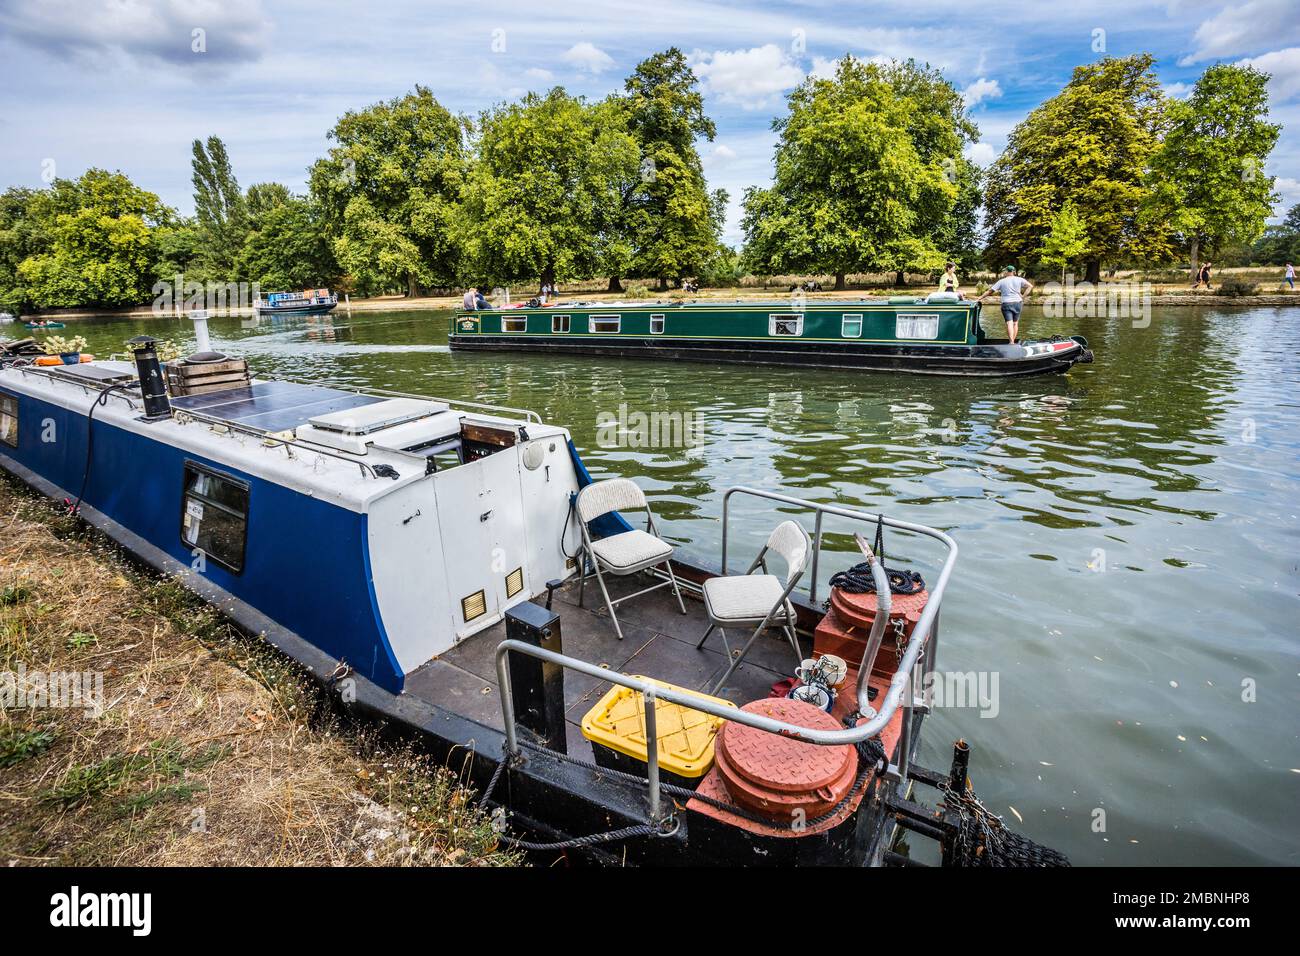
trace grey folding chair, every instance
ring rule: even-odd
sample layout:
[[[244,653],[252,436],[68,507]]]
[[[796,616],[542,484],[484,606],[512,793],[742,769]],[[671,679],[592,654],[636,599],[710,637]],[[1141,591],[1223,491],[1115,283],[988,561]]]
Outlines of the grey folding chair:
[[[701,650],[715,628],[721,634],[728,659],[733,657],[724,631],[726,626],[757,626],[741,650],[709,693],[715,695],[743,660],[758,637],[771,626],[780,626],[793,650],[797,661],[801,664],[803,657],[794,628],[795,610],[789,596],[803,574],[811,555],[811,540],[802,527],[792,520],[786,520],[775,528],[746,574],[721,576],[707,579],[703,586],[703,597],[710,624],[696,647]],[[787,569],[784,581],[768,571],[766,560],[767,552],[775,552],[785,560]],[[762,574],[752,573],[761,568]]]
[[[592,566],[619,639],[624,637],[614,609],[617,604],[665,586],[671,586],[683,615],[687,613],[670,561],[674,549],[659,537],[654,525],[653,514],[641,489],[629,479],[612,479],[590,484],[580,491],[576,504],[582,538],[581,573],[579,603],[583,607],[588,560]],[[631,530],[592,541],[588,523],[605,514],[644,509],[647,517],[646,530]],[[613,601],[610,596],[603,575],[626,576],[660,565],[666,570],[669,579]]]

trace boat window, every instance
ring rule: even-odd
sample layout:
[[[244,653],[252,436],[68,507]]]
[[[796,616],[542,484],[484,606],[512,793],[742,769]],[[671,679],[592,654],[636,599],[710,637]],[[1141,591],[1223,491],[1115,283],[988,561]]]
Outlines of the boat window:
[[[621,316],[617,315],[591,315],[589,325],[591,333],[614,334],[620,332]]]
[[[186,545],[203,553],[205,558],[237,574],[243,569],[247,530],[249,486],[246,482],[187,461],[184,470],[183,510],[181,520],[181,538]]]
[[[896,319],[896,337],[900,339],[937,339],[939,315],[935,314],[919,314],[899,313]]]
[[[526,332],[527,320],[526,316],[511,316],[502,318],[502,332],[519,333]]]
[[[552,333],[566,333],[570,332],[571,322],[569,315],[552,315]]]
[[[802,314],[792,313],[790,314],[774,314],[769,316],[769,335],[778,336],[802,336],[803,318]]]
[[[0,394],[0,442],[14,448],[18,447],[18,406],[17,399],[11,395]]]
[[[863,318],[862,314],[844,314],[842,317],[842,337],[854,338],[861,337],[863,324]]]
[[[663,334],[665,326],[665,316],[662,314],[652,314],[650,317],[650,330],[651,334]]]

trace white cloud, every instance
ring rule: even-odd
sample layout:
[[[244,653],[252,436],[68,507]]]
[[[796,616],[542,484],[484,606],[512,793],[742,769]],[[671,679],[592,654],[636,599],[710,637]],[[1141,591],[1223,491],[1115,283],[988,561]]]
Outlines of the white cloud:
[[[1199,25],[1194,36],[1195,50],[1178,61],[1183,66],[1213,59],[1244,54],[1260,48],[1300,39],[1300,19],[1296,13],[1294,0],[1248,0],[1242,4],[1226,7]]]
[[[840,60],[836,59],[816,56],[813,59],[813,63],[808,75],[820,79],[832,79],[835,75]]]
[[[201,66],[259,60],[269,44],[272,25],[259,0],[10,0],[0,7],[0,35],[7,34],[20,42],[59,57],[74,55]]]
[[[540,68],[531,68],[526,71],[525,75],[530,79],[536,80],[542,82],[551,82],[554,78],[554,74],[548,70]]]
[[[692,67],[704,90],[725,102],[736,103],[747,109],[756,109],[767,105],[779,94],[796,86],[804,80],[805,72],[784,50],[774,44],[768,44],[748,50],[718,51],[710,53],[697,51],[691,55]]]
[[[998,155],[991,143],[979,142],[968,146],[965,151],[966,158],[976,165],[982,167],[987,167],[995,161]]]
[[[972,108],[984,101],[1001,97],[1002,90],[997,80],[991,80],[981,77],[962,91],[962,95],[967,107]]]
[[[737,157],[737,153],[730,147],[724,144],[719,143],[713,149],[711,153],[711,158],[717,162],[727,162],[733,160]]]
[[[580,70],[594,74],[599,74],[614,65],[614,60],[602,50],[589,42],[583,41],[574,45],[562,54],[560,58],[565,62],[576,67]]]
[[[1237,64],[1248,66],[1270,74],[1269,91],[1274,101],[1285,101],[1300,94],[1300,47],[1292,47],[1267,53],[1257,57],[1243,59]]]
[[[1178,82],[1163,85],[1163,92],[1167,97],[1180,100],[1186,98],[1192,91],[1194,87],[1193,84]]]
[[[1291,207],[1300,203],[1300,180],[1289,177],[1276,177],[1274,185],[1275,189],[1279,195],[1279,201],[1274,207],[1273,221],[1280,221]]]

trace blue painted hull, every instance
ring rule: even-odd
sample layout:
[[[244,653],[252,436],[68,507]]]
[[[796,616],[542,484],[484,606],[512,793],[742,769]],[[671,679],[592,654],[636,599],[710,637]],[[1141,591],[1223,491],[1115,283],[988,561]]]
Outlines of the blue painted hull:
[[[92,511],[157,552],[141,555],[163,570],[191,572],[194,588],[229,614],[231,601],[244,606],[242,618],[265,621],[299,637],[391,693],[401,692],[405,677],[390,647],[378,609],[369,560],[366,516],[284,487],[217,460],[201,456],[102,421],[94,421],[93,460],[83,499],[83,512]],[[250,483],[244,570],[236,574],[209,561],[201,574],[190,570],[194,560],[191,547],[180,539],[184,465],[188,460],[227,473]],[[42,425],[21,429],[18,448],[0,447],[0,464],[51,496],[75,498],[82,486],[86,462],[87,419],[85,415],[18,392],[20,420]],[[58,441],[41,440],[51,427]]]

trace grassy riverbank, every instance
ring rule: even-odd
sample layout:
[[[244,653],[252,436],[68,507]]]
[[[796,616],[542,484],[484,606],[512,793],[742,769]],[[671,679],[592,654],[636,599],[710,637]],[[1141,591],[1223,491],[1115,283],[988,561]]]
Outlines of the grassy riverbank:
[[[83,708],[0,708],[0,865],[502,865],[518,859],[498,851],[494,832],[454,773],[411,751],[382,742],[374,728],[340,723],[313,685],[286,659],[268,646],[240,634],[211,609],[172,581],[139,569],[103,538],[4,475],[0,475],[0,672],[87,672],[103,675],[103,712],[97,717]]]

